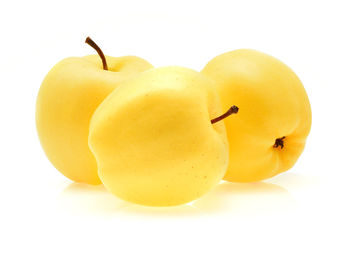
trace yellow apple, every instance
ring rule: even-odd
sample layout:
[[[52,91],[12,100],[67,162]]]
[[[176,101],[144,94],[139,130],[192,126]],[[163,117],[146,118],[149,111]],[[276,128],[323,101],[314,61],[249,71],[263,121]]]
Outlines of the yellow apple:
[[[73,57],[62,60],[52,68],[45,78],[40,88],[37,99],[36,110],[36,122],[39,138],[42,146],[47,156],[53,165],[64,175],[74,181],[92,184],[99,184],[100,180],[97,173],[97,166],[96,161],[88,146],[88,135],[90,119],[93,113],[97,107],[104,99],[111,92],[123,81],[130,78],[143,71],[152,68],[151,64],[144,60],[136,56],[114,57],[106,57],[102,54],[104,69],[102,68],[101,59],[96,55],[92,55],[84,57]],[[99,54],[103,52],[87,37],[87,42],[98,50]],[[106,63],[108,63],[109,69],[104,71],[107,67]]]
[[[230,159],[225,179],[229,181],[246,182],[257,181],[268,178],[290,169],[295,163],[302,152],[311,126],[311,110],[307,94],[302,84],[294,72],[280,61],[273,57],[257,51],[241,49],[220,55],[211,60],[201,72],[214,80],[224,108],[233,103],[238,103],[241,112],[235,117],[228,118],[224,120],[226,126],[229,143]]]
[[[135,78],[126,81],[111,93],[101,104],[94,113],[90,123],[89,144],[91,150],[95,156],[98,164],[98,171],[100,178],[107,189],[120,198],[133,203],[152,206],[169,206],[183,204],[198,198],[207,192],[222,179],[226,171],[228,160],[228,147],[224,123],[220,122],[221,106],[219,97],[210,80],[203,75],[190,69],[179,67],[164,67],[146,71]],[[236,113],[238,108],[234,108],[229,113]]]

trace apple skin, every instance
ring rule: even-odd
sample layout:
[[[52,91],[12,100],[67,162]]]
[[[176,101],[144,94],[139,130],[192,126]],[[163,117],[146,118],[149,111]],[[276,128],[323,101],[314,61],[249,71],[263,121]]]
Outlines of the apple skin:
[[[183,67],[163,67],[144,72],[137,77],[126,81],[110,94],[95,111],[90,124],[89,145],[98,163],[98,173],[105,187],[111,192],[123,200],[147,206],[171,206],[183,204],[195,200],[206,193],[221,180],[226,171],[228,160],[228,147],[225,129],[223,121],[211,124],[212,119],[222,114],[220,100],[211,80],[198,72]]]
[[[207,76],[213,79],[219,92],[224,110],[229,105],[236,104],[241,110],[236,117],[225,118],[225,122],[230,148],[230,160],[225,180],[236,182],[254,182],[272,177],[291,168],[296,162],[303,150],[311,127],[311,109],[307,94],[300,80],[290,68],[272,56],[254,50],[242,49],[225,53],[216,57],[209,62],[201,72]],[[283,139],[283,146],[276,146],[276,139]]]
[[[103,70],[101,60],[98,55],[91,55],[83,57],[75,57],[67,58],[61,61],[52,68],[45,78],[41,86],[37,97],[36,110],[36,123],[39,139],[45,153],[51,162],[63,175],[76,182],[86,183],[95,185],[101,183],[97,173],[97,166],[96,161],[88,146],[88,135],[90,119],[93,113],[98,106],[105,98],[110,93],[123,81],[132,77],[148,69],[153,68],[151,64],[141,58],[135,56],[115,57],[106,57],[109,67],[109,71]]]

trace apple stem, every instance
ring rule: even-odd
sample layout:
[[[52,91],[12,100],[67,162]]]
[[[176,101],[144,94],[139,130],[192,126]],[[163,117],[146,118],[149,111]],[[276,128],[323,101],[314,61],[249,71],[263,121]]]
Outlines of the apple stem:
[[[274,148],[278,148],[280,146],[282,150],[284,146],[284,140],[286,137],[284,136],[280,138],[278,138],[275,140],[275,144],[273,146]]]
[[[238,112],[239,108],[236,106],[231,106],[228,111],[218,117],[211,120],[212,125],[213,124],[224,119],[229,116],[233,114],[236,114]]]
[[[87,37],[85,41],[85,43],[86,43],[96,50],[102,61],[103,67],[104,70],[108,70],[108,68],[105,56],[104,54],[97,44],[89,37]]]

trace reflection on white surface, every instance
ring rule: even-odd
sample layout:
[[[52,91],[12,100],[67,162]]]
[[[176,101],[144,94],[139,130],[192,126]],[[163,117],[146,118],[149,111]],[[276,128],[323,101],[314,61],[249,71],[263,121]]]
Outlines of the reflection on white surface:
[[[285,213],[292,210],[295,206],[295,201],[291,191],[312,186],[316,181],[312,178],[304,176],[300,174],[287,173],[272,179],[268,182],[246,183],[238,183],[222,182],[212,189],[213,190],[201,198],[189,204],[173,207],[149,207],[132,204],[119,199],[107,191],[103,185],[93,186],[84,184],[74,183],[69,184],[62,192],[59,198],[64,209],[79,213],[113,215],[117,214],[132,215],[140,215],[160,217],[165,216],[173,217],[223,213],[227,213],[241,215],[255,215]]]
[[[194,203],[195,206],[204,211],[209,212],[219,212],[226,213],[224,212],[234,213],[242,215],[255,215],[267,213],[273,213],[290,210],[294,205],[294,200],[291,194],[284,188],[276,184],[262,182],[252,183],[237,183],[223,182],[217,186],[208,194]]]
[[[321,178],[319,177],[312,176],[308,176],[298,173],[291,172],[287,172],[276,176],[268,180],[268,182],[281,185],[288,189],[298,190],[306,188],[315,187],[321,183]]]
[[[93,186],[85,184],[75,183],[71,183],[63,190],[60,196],[60,199],[64,207],[80,213],[92,213],[109,215],[118,214],[138,215],[161,216],[185,216],[194,215],[200,213],[199,209],[189,204],[172,207],[150,207],[133,204],[122,200],[107,191],[103,185]]]

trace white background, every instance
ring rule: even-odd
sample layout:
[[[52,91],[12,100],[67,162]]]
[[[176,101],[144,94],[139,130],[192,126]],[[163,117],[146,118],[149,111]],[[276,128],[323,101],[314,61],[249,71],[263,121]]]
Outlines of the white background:
[[[349,163],[350,67],[350,9],[345,1],[257,1],[189,1],[155,1],[96,1],[42,1],[2,1],[0,10],[1,43],[0,64],[0,108],[1,112],[0,137],[1,170],[0,253],[240,253],[350,253]],[[189,205],[172,208],[148,208],[125,203],[105,191],[103,187],[94,187],[71,183],[55,170],[46,158],[40,146],[35,129],[35,100],[41,81],[54,64],[65,57],[85,55],[95,53],[83,41],[89,35],[101,46],[105,53],[112,56],[135,55],[145,58],[155,66],[179,65],[199,70],[212,58],[221,53],[240,48],[253,48],[275,56],[289,65],[301,78],[309,95],[313,112],[313,124],[306,148],[296,166],[288,172],[262,183],[246,184],[223,183],[203,198]]]

